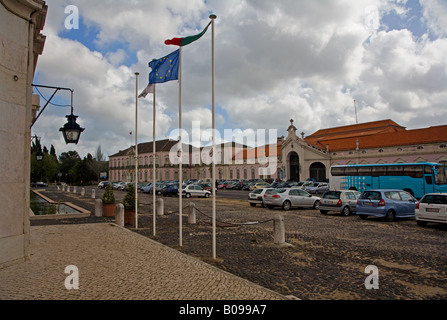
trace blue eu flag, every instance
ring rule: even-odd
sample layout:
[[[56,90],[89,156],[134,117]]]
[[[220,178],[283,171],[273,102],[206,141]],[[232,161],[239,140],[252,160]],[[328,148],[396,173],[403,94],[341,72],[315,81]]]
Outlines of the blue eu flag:
[[[149,62],[149,66],[152,70],[149,75],[149,84],[157,83],[161,83],[173,80],[178,80],[179,58],[179,49],[160,59],[155,59]]]

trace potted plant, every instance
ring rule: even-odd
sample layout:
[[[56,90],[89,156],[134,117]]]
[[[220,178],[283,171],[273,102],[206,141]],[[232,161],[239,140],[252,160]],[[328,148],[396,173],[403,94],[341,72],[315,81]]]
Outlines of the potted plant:
[[[113,217],[114,215],[115,208],[116,204],[116,199],[115,199],[113,190],[111,185],[110,184],[106,186],[105,191],[102,197],[103,209],[103,215],[106,217]]]
[[[131,225],[135,225],[135,186],[132,184],[128,184],[127,192],[124,198],[122,203],[124,207],[124,223],[127,224]]]

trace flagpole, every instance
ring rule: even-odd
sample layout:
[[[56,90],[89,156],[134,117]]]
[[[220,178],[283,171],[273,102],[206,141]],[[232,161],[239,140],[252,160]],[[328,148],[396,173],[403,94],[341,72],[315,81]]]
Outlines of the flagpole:
[[[156,93],[156,85],[154,82],[153,95],[153,184],[152,188],[153,194],[153,234],[155,237],[156,233],[156,168],[155,164],[156,146]]]
[[[218,17],[212,13],[209,17],[212,21],[212,148],[213,152],[212,161],[212,251],[213,259],[216,259],[216,194],[215,190],[216,186],[215,187],[216,182],[215,171],[216,153],[215,134],[215,99],[214,84],[215,86],[214,79],[215,74],[214,63],[214,20]]]
[[[135,113],[135,164],[135,228],[138,228],[138,77],[139,73],[135,71],[136,79],[136,84]]]
[[[183,158],[182,137],[181,133],[182,127],[182,112],[181,108],[182,92],[182,48],[180,45],[179,52],[179,76],[178,74],[179,80],[179,144],[180,148],[178,154],[180,153],[179,160],[179,185],[178,189],[179,197],[179,246],[182,246],[183,241],[182,240],[182,180],[183,182],[182,165]]]

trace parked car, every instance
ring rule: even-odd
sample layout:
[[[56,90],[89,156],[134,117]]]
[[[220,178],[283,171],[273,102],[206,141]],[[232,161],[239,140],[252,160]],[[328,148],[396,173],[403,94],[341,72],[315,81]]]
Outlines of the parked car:
[[[274,190],[274,188],[257,188],[249,193],[248,197],[248,201],[252,207],[254,207],[258,204],[259,204],[263,207],[265,207],[264,201],[264,196],[266,193]]]
[[[447,193],[430,193],[423,196],[420,201],[416,204],[415,213],[416,222],[420,226],[425,226],[428,222],[443,223],[447,223]]]
[[[351,190],[338,190],[334,191],[329,191],[325,192],[321,198],[320,205],[320,211],[322,214],[326,214],[330,211],[335,211],[340,213],[344,216],[348,216],[352,213],[356,212],[356,208],[357,200],[360,196],[362,192]]]
[[[220,189],[226,190],[228,187],[228,186],[233,184],[233,182],[231,181],[225,181],[220,184],[218,184],[217,188]]]
[[[211,196],[211,191],[205,190],[201,187],[202,186],[192,184],[182,188],[182,196],[184,196],[187,198],[189,198],[195,196],[199,197],[203,197],[207,198]]]
[[[202,186],[202,189],[212,192],[212,183],[200,183],[202,184],[198,184],[201,188]],[[217,193],[217,189],[215,186],[215,190]]]
[[[258,188],[264,188],[269,187],[270,184],[266,182],[258,182],[250,186],[250,191],[252,191]]]
[[[306,181],[302,182],[289,182],[289,186],[292,188],[296,188],[305,190],[305,188],[313,185],[315,183],[312,181]]]
[[[312,208],[319,209],[320,202],[320,198],[314,196],[303,190],[294,188],[283,188],[281,189],[276,189],[272,192],[265,195],[264,200],[265,205],[270,209],[272,209],[275,207],[281,207],[285,210],[288,210],[293,207],[308,207]]]
[[[161,193],[164,197],[169,196],[174,196],[178,195],[178,184],[168,184],[170,185],[166,185],[161,191]]]
[[[37,182],[35,182],[31,183],[31,187],[47,187],[48,185],[49,184],[39,181]]]
[[[146,184],[146,185],[142,187],[142,192],[145,193],[149,193],[149,191],[153,189],[152,188],[153,183],[150,183]]]
[[[101,181],[100,183],[99,181],[98,188],[103,189],[109,184],[111,183],[108,181]]]
[[[312,194],[321,194],[327,192],[325,191],[329,191],[329,187],[328,183],[324,182],[315,182],[310,185],[305,187],[304,186],[304,190]]]
[[[356,213],[360,218],[365,219],[369,216],[384,217],[388,221],[392,221],[398,218],[414,217],[415,215],[416,200],[412,195],[405,191],[392,189],[378,189],[374,190],[369,190],[363,191],[360,197],[357,201],[356,209]]]

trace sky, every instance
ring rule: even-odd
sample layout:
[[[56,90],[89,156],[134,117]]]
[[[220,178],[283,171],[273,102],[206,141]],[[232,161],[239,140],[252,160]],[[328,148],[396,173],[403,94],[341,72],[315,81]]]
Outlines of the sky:
[[[47,0],[48,11],[43,32],[46,37],[44,50],[38,61],[34,84],[74,89],[73,100],[74,114],[78,116],[77,122],[85,129],[78,144],[66,145],[59,130],[66,122],[66,117],[70,112],[70,91],[59,91],[33,127],[32,134],[40,137],[42,146],[55,146],[57,154],[75,149],[84,158],[88,153],[95,154],[99,145],[106,158],[135,144],[136,114],[136,92],[140,93],[147,85],[150,71],[147,62],[164,56],[179,48],[163,44],[164,40],[198,34],[210,22],[209,15],[215,13],[215,123],[218,134],[225,139],[225,132],[231,132],[237,138],[275,128],[278,137],[286,135],[291,118],[299,132],[309,135],[320,129],[387,119],[391,119],[408,129],[414,129],[447,124],[447,1],[443,0],[224,0],[96,0]],[[202,38],[182,48],[182,127],[188,135],[182,135],[182,142],[193,143],[192,127],[201,127],[203,145],[209,144],[209,130],[212,126],[211,27]],[[179,126],[179,81],[170,81],[156,86],[156,139],[176,138]],[[153,115],[153,95],[138,99],[138,143],[152,141]],[[40,89],[42,107],[55,90]],[[253,147],[259,141],[242,140]]]

